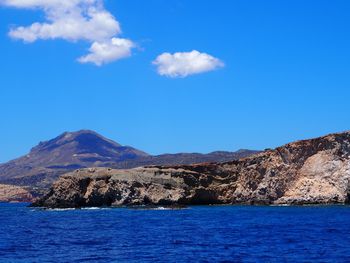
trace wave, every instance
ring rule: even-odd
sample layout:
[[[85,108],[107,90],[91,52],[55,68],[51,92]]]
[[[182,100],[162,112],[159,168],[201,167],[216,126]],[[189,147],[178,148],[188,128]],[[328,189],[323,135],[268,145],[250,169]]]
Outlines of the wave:
[[[189,207],[173,207],[169,206],[171,207],[160,207],[146,208],[143,210],[180,210],[189,209]]]
[[[103,208],[97,207],[85,207],[83,208],[45,208],[31,209],[30,211],[34,212],[41,211],[58,212],[71,211],[73,211],[78,210],[76,211],[85,210],[108,210],[112,208],[101,207]]]
[[[109,210],[113,208],[101,207],[84,207],[86,208],[81,208],[81,210]]]
[[[69,211],[76,210],[76,208],[47,208],[49,209],[44,209],[42,210],[49,211],[60,211],[58,212],[65,211]]]

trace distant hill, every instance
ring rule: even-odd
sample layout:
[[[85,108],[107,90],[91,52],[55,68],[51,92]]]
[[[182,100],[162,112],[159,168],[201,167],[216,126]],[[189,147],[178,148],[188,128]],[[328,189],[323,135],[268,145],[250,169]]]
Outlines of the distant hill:
[[[168,154],[153,156],[132,147],[127,146],[123,146],[92,131],[88,130],[83,130],[76,132],[66,132],[59,136],[51,140],[45,142],[41,142],[36,147],[32,148],[29,154],[4,164],[0,165],[0,183],[23,186],[30,188],[34,192],[41,192],[47,189],[59,176],[63,174],[79,168],[100,167],[122,168],[122,169],[153,165],[166,165],[189,164],[205,162],[221,162],[233,160],[248,156],[257,152],[256,151],[242,150],[235,152],[215,152],[207,154],[191,153]]]
[[[51,208],[67,208],[113,206],[136,206],[134,205],[180,207],[186,205],[248,204],[253,205],[315,205],[350,204],[350,132],[331,134],[317,138],[293,142],[274,149],[265,151],[247,158],[223,163],[206,163],[191,165],[164,166],[144,167],[127,170],[117,170],[106,168],[81,169],[65,175],[58,180],[47,195],[33,205]]]
[[[235,160],[247,157],[253,154],[258,153],[258,151],[246,150],[241,149],[235,152],[219,151],[214,152],[206,154],[194,153],[185,153],[169,154],[165,154],[153,156],[148,156],[140,158],[117,163],[116,166],[111,165],[111,168],[115,168],[124,169],[133,168],[142,166],[163,165],[163,166],[170,165],[186,165],[199,163],[218,162],[223,162]]]

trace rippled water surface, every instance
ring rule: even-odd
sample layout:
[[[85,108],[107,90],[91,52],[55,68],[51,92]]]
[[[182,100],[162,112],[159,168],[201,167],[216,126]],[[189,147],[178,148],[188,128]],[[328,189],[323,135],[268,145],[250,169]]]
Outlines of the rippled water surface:
[[[350,262],[350,207],[245,207],[241,206],[193,207],[181,210],[161,210],[98,209],[54,211],[47,211],[27,208],[25,204],[0,204],[0,262],[167,262]]]

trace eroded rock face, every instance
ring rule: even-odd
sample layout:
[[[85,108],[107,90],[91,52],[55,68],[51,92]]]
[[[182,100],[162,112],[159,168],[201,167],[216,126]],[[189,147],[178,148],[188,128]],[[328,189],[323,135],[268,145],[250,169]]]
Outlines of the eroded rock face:
[[[230,162],[168,167],[150,167],[127,170],[116,170],[101,168],[81,170],[62,176],[54,185],[50,192],[43,198],[34,204],[38,206],[61,207],[139,205],[204,204],[315,204],[348,203],[350,194],[350,132],[335,134],[315,139],[296,142],[243,159]]]
[[[62,175],[77,169],[96,167],[106,167],[118,169],[127,169],[149,165],[179,165],[206,162],[220,162],[229,161],[249,156],[258,152],[256,151],[244,150],[240,150],[236,152],[224,152],[220,151],[207,154],[191,153],[166,154],[154,156],[148,154],[142,151],[129,146],[124,146],[90,130],[82,130],[75,132],[66,132],[51,140],[43,142],[31,149],[29,153],[21,157],[4,164],[0,164],[0,183],[4,184],[15,185],[27,188],[37,195],[41,195],[49,189],[52,184]]]
[[[33,201],[33,196],[25,189],[17,186],[0,184],[0,202],[29,202]]]

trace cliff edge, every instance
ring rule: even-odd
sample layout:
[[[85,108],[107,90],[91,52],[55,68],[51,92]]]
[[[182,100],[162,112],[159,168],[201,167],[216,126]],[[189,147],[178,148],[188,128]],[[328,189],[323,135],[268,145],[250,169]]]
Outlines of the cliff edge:
[[[62,176],[53,186],[48,194],[33,204],[34,206],[55,207],[65,208],[70,207],[103,206],[155,205],[240,204],[340,204],[348,203],[350,195],[350,132],[344,132],[314,139],[295,142],[242,159],[223,163],[209,163],[166,167],[162,166],[156,166],[124,170],[116,170],[104,168],[81,169]]]

